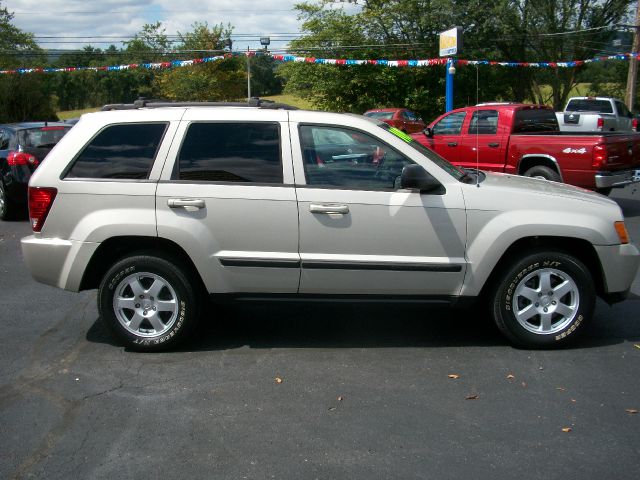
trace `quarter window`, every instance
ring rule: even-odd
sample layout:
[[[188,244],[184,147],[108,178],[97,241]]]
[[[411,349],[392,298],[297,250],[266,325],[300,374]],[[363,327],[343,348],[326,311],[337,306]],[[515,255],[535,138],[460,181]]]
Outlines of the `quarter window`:
[[[456,112],[448,115],[442,119],[436,124],[434,125],[433,130],[434,135],[456,135],[460,134],[462,127],[466,114],[466,112]]]
[[[279,127],[277,123],[193,123],[189,127],[178,157],[178,165],[177,180],[226,182],[283,183],[283,176],[279,136]]]
[[[307,185],[360,190],[393,190],[399,188],[400,178],[404,166],[414,163],[387,145],[367,133],[347,128],[305,125],[300,127],[300,136],[306,181]]]
[[[101,131],[84,149],[74,162],[66,177],[71,178],[118,179],[147,179],[167,126],[165,122],[151,124],[123,124],[110,126]]]

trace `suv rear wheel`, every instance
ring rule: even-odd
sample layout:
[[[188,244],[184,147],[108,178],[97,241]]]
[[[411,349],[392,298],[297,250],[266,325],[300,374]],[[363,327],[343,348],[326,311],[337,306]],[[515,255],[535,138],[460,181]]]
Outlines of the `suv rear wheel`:
[[[184,339],[195,325],[198,317],[196,291],[189,278],[179,266],[162,258],[146,255],[138,255],[122,259],[111,267],[102,280],[98,294],[98,309],[109,330],[126,346],[139,351],[158,351],[172,348]]]
[[[591,317],[595,306],[595,290],[591,275],[583,263],[573,256],[558,251],[539,251],[511,264],[505,271],[495,290],[492,303],[494,318],[498,327],[514,344],[529,348],[548,348],[561,346],[573,339]]]

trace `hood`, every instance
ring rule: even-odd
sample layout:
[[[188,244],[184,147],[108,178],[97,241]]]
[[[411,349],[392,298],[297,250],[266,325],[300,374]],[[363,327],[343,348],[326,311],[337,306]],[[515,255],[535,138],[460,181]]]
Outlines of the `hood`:
[[[536,197],[543,196],[560,197],[603,205],[617,205],[614,201],[598,193],[578,187],[566,184],[541,179],[491,172],[486,172],[486,178],[480,185],[481,190],[483,187],[492,189],[497,197],[503,195],[507,198],[513,194],[527,197],[536,196]]]

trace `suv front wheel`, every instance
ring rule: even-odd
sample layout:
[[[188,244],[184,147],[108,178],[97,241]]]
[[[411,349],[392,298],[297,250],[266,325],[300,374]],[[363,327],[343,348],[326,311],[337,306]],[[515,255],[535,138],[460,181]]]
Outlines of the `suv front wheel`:
[[[499,330],[516,345],[529,348],[550,348],[564,345],[573,339],[591,317],[595,306],[595,289],[590,273],[582,262],[573,256],[561,252],[551,251],[539,251],[511,264],[505,271],[498,283],[493,296],[493,315]]]
[[[196,322],[198,317],[197,301],[192,283],[182,269],[175,264],[162,258],[146,255],[137,255],[120,260],[110,268],[102,280],[98,294],[98,309],[103,320],[111,332],[128,347],[140,351],[158,351],[172,348],[185,338]]]

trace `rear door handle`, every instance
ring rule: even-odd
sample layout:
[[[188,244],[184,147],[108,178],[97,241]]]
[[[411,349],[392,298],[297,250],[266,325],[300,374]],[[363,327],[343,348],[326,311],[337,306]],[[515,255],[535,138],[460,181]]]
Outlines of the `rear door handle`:
[[[499,143],[495,142],[493,142],[488,144],[489,147],[495,148],[499,147]]]
[[[450,147],[455,147],[459,144],[456,142],[449,142],[446,144]]]
[[[183,199],[171,198],[166,202],[170,208],[188,208],[190,207],[196,209],[201,209],[205,207],[205,201],[201,199]]]
[[[311,213],[328,214],[345,214],[349,213],[349,209],[348,205],[334,204],[310,204],[309,210]]]

